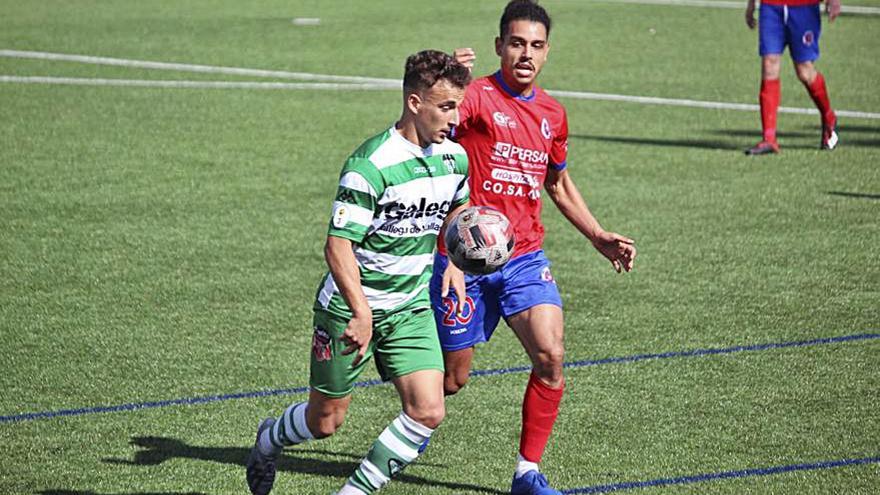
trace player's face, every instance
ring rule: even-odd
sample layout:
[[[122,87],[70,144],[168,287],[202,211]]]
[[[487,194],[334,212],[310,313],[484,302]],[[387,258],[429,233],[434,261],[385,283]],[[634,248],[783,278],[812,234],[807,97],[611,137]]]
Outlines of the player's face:
[[[441,143],[451,132],[453,127],[458,124],[459,116],[459,107],[464,97],[465,89],[456,87],[442,78],[430,88],[420,94],[415,119],[417,133],[421,147],[426,147],[432,143]]]
[[[497,53],[500,58],[502,75],[505,82],[514,90],[520,93],[530,92],[537,76],[546,61],[549,48],[546,28],[543,23],[526,20],[517,20],[509,22],[508,31],[504,38],[496,38],[495,44]]]

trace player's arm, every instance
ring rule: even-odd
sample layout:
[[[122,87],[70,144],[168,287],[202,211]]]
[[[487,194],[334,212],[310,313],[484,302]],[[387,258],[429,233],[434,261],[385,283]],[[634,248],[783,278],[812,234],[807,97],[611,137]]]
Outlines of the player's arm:
[[[442,277],[441,292],[441,297],[447,297],[450,286],[456,296],[458,314],[463,312],[466,299],[466,289],[464,277],[464,273],[450,261],[449,261]],[[440,242],[445,242],[445,233],[450,223],[461,211],[469,206],[469,202],[466,202],[450,210],[445,218],[439,234]]]
[[[352,240],[328,234],[324,250],[325,259],[340,293],[350,309],[353,315],[344,332],[343,339],[349,345],[342,353],[347,354],[357,351],[357,356],[352,364],[355,365],[363,358],[372,336],[372,313],[362,288],[360,275],[353,249]]]
[[[826,11],[829,17],[829,21],[832,22],[837,18],[841,11],[841,0],[826,0]]]
[[[745,14],[745,21],[747,25],[750,29],[754,29],[757,24],[754,16],[756,3],[755,0],[747,0],[747,4]]]
[[[456,48],[453,52],[453,57],[460,63],[472,71],[476,57],[475,51],[471,48],[466,47],[464,48]]]
[[[612,232],[605,231],[589,210],[580,192],[568,173],[567,169],[557,170],[551,167],[545,180],[545,188],[548,194],[560,211],[576,229],[589,239],[595,248],[607,258],[619,273],[622,269],[629,272],[632,268],[636,252],[633,240]]]

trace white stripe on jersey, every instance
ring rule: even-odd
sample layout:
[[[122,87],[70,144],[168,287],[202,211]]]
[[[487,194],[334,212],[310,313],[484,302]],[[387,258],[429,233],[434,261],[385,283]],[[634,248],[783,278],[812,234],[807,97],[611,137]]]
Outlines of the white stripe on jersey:
[[[333,211],[336,212],[338,208],[343,207],[348,209],[350,213],[350,216],[348,220],[368,228],[371,226],[373,219],[373,214],[372,210],[364,208],[352,203],[346,203],[338,201],[334,201],[333,206]]]
[[[379,272],[391,275],[419,275],[423,273],[426,267],[433,264],[434,255],[431,253],[421,255],[397,256],[391,254],[374,252],[365,249],[357,248],[354,252],[359,265],[366,270]]]
[[[376,149],[368,158],[379,170],[415,158],[422,158],[445,153],[454,154],[466,154],[465,149],[458,144],[448,139],[439,144],[433,144],[424,149],[404,138],[393,126],[390,130],[391,136]]]
[[[411,293],[389,292],[373,289],[366,286],[362,287],[365,295],[370,302],[371,309],[376,310],[389,310],[401,306],[418,295],[429,286],[427,283],[415,287]]]
[[[365,178],[361,174],[354,172],[348,172],[341,177],[339,185],[356,191],[367,193],[374,197],[377,197],[377,193]]]

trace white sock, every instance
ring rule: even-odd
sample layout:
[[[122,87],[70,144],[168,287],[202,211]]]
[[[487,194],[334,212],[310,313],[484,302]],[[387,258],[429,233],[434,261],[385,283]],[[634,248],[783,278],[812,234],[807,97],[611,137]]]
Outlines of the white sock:
[[[279,454],[284,447],[303,443],[314,438],[307,425],[306,418],[307,402],[302,402],[290,406],[276,421],[272,428],[267,428],[261,435],[257,446],[262,454],[273,456]]]
[[[335,495],[366,495],[365,493],[353,485],[348,481]]]
[[[520,455],[518,452],[517,457],[517,462],[515,470],[515,477],[518,478],[530,471],[539,471],[538,464],[533,462],[528,461]]]

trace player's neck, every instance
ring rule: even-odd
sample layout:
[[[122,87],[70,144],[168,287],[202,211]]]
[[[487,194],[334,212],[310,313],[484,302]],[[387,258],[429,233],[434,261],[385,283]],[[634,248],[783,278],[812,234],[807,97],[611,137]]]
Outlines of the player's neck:
[[[520,83],[510,76],[505,74],[503,70],[498,70],[494,76],[506,93],[520,100],[529,100],[534,97],[536,85],[534,81],[526,85],[521,85]]]
[[[417,130],[415,124],[412,120],[403,116],[396,122],[394,127],[400,136],[406,140],[422,149],[429,147],[432,143],[429,141],[424,143],[420,142]]]

